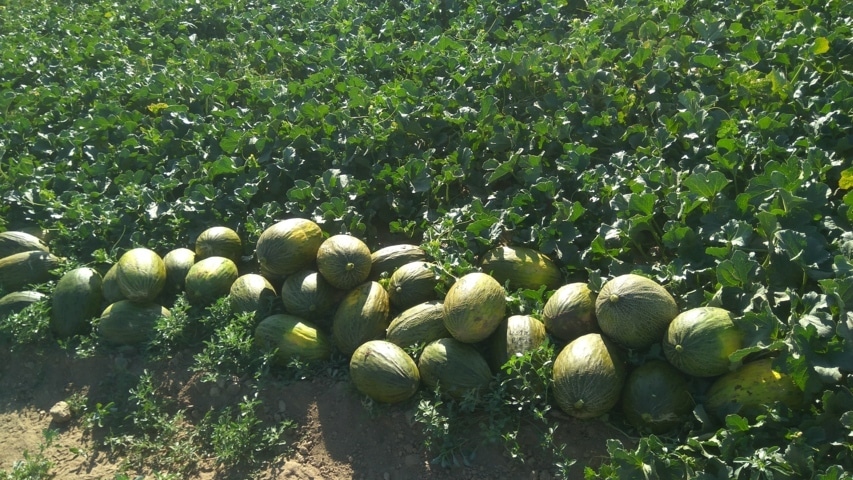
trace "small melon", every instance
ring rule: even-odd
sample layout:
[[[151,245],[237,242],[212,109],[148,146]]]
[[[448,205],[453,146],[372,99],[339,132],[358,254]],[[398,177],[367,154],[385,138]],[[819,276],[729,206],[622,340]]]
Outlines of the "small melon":
[[[315,261],[318,249],[323,240],[323,232],[317,224],[310,220],[299,218],[292,218],[278,222],[264,230],[258,239],[255,252],[261,269],[261,273],[265,276],[284,276],[289,275],[309,266]]]
[[[382,339],[388,326],[388,319],[390,311],[390,306],[387,293],[379,283],[371,281],[367,281],[349,292],[338,305],[332,321],[332,335],[334,344],[343,354],[348,356],[352,354],[358,346],[370,340]]]
[[[195,244],[195,253],[198,260],[214,256],[227,258],[235,262],[239,261],[242,254],[242,241],[237,232],[230,228],[222,226],[216,226],[204,230],[197,238]]]
[[[326,239],[319,247],[316,260],[319,273],[334,287],[344,290],[349,290],[365,282],[369,275],[371,267],[371,252],[365,243],[359,239],[350,235],[335,235]]]
[[[401,347],[384,340],[373,340],[360,345],[354,352],[350,361],[350,378],[358,391],[376,401],[384,403],[396,403],[404,401],[412,397],[418,389],[420,384],[420,374],[416,363]]]
[[[546,302],[542,313],[543,321],[548,332],[561,340],[570,341],[582,335],[598,332],[599,328],[595,315],[595,308],[596,296],[591,290],[586,283],[578,282],[560,286]]]
[[[608,412],[618,403],[627,373],[627,367],[622,353],[614,343],[598,333],[590,333],[577,338],[565,346],[554,360],[552,376],[554,397],[560,409],[570,415],[584,419],[598,417]]]
[[[235,263],[226,257],[208,257],[197,262],[190,268],[185,279],[185,286],[187,297],[190,303],[200,305],[211,304],[219,298],[229,294],[232,285],[239,276],[238,269]]]
[[[548,257],[542,253],[532,248],[516,246],[500,246],[489,251],[482,257],[481,264],[482,271],[492,276],[502,285],[508,285],[510,289],[526,289],[537,290],[543,286],[548,290],[557,288],[561,281],[562,275],[558,266]]]
[[[476,393],[488,387],[493,377],[490,369],[486,360],[473,345],[461,342],[453,338],[443,338],[432,342],[425,346],[418,360],[418,366],[423,384],[433,389],[437,388],[443,393],[451,397],[460,398],[470,393]]]
[[[185,286],[185,278],[191,267],[195,264],[197,257],[196,252],[187,248],[177,248],[168,252],[163,258],[166,267],[167,285],[167,289],[174,293],[184,290]]]
[[[144,303],[152,302],[162,291],[166,282],[166,269],[164,261],[158,254],[148,248],[134,248],[123,254],[117,263],[116,272],[116,278],[120,291],[125,298],[135,302]]]
[[[671,294],[662,286],[650,278],[635,274],[624,274],[606,282],[597,296],[595,312],[600,329],[603,333],[623,346],[633,349],[644,349],[662,340],[669,324],[679,313],[677,304]]]
[[[743,346],[743,334],[734,323],[731,313],[727,310],[715,307],[697,307],[681,313],[672,320],[663,339],[663,351],[668,361],[683,372],[696,377],[712,377],[729,372],[731,364],[729,356]]]
[[[468,343],[474,343],[484,340],[490,336],[505,317],[506,305],[506,292],[497,280],[487,274],[479,272],[474,272],[465,275],[457,280],[449,289],[444,300],[444,319],[447,330],[458,340]]]
[[[264,351],[274,351],[274,361],[277,365],[286,366],[294,359],[308,361],[327,360],[331,354],[331,344],[326,335],[312,323],[296,316],[285,314],[275,314],[265,318],[256,326],[254,338],[257,346]]]
[[[251,312],[263,312],[268,313],[272,302],[277,295],[275,290],[271,283],[265,278],[259,274],[249,273],[239,277],[232,283],[229,293],[229,301],[231,306],[232,312],[236,313]]]

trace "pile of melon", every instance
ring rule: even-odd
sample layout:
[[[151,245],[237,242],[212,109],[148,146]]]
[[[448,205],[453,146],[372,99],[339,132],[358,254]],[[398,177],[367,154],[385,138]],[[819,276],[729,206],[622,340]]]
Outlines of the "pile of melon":
[[[794,408],[802,405],[802,393],[788,377],[774,369],[770,359],[755,360],[736,369],[728,357],[742,347],[743,337],[728,311],[710,306],[680,311],[669,291],[652,279],[634,273],[613,277],[596,293],[585,283],[564,283],[560,269],[545,255],[531,248],[503,246],[492,249],[480,258],[480,269],[449,281],[418,245],[391,245],[372,252],[362,240],[349,235],[326,235],[314,221],[292,217],[273,224],[260,234],[246,272],[243,243],[236,232],[224,226],[209,228],[197,238],[194,249],[178,248],[162,256],[146,247],[127,250],[103,276],[90,267],[71,270],[60,278],[52,295],[51,329],[59,339],[87,333],[95,326],[97,335],[107,344],[124,345],[147,342],[153,336],[158,319],[171,314],[162,299],[183,293],[192,305],[206,306],[227,295],[233,313],[256,312],[254,337],[259,352],[272,352],[276,364],[329,359],[334,350],[350,358],[350,378],[357,389],[377,402],[393,403],[409,399],[423,386],[456,398],[488,388],[496,372],[509,358],[537,348],[549,340],[559,347],[552,373],[554,403],[564,412],[579,418],[599,417],[620,405],[625,418],[641,430],[659,433],[679,428],[689,421],[697,394],[690,380],[704,377],[711,388],[698,393],[708,410],[720,416],[733,412],[748,414],[777,401]],[[8,231],[0,235],[0,286],[7,291],[45,281],[58,261],[39,240]],[[507,289],[544,289],[550,295],[540,315],[510,315],[507,304]],[[649,360],[628,364],[629,351]],[[657,357],[643,354],[654,347],[663,353]]]

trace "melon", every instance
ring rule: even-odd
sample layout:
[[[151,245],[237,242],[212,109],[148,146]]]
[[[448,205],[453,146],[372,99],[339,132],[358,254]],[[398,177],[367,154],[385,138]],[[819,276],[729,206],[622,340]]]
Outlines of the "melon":
[[[694,407],[694,403],[688,387],[688,381],[684,374],[670,364],[661,360],[650,360],[636,368],[628,375],[622,393],[622,410],[627,420],[636,428],[642,432],[648,432],[656,434],[664,434],[680,428],[690,420]]]
[[[595,418],[608,412],[618,403],[627,374],[627,368],[623,355],[618,346],[599,333],[590,333],[577,338],[565,346],[559,353],[554,361],[552,375],[554,398],[560,409],[568,414],[581,419]]]
[[[662,286],[653,280],[637,274],[624,274],[606,282],[596,298],[595,313],[599,327],[603,333],[623,346],[633,349],[644,349],[656,343],[660,342],[670,323],[679,313],[677,305],[671,294]]]
[[[546,301],[542,314],[544,324],[547,331],[556,337],[567,342],[585,334],[600,332],[595,314],[595,306],[596,296],[586,283],[576,282],[559,287]]]
[[[548,290],[556,289],[561,283],[562,275],[558,266],[548,257],[542,253],[532,248],[516,246],[501,246],[488,251],[481,260],[481,267],[484,272],[494,277],[502,285],[507,285],[511,289],[526,289],[537,290],[543,286]]]
[[[360,345],[354,352],[351,358],[349,366],[350,378],[358,391],[376,401],[384,403],[396,403],[404,401],[412,397],[418,389],[420,384],[420,374],[416,363],[401,347],[384,340],[373,340]]]
[[[204,305],[211,304],[219,298],[229,294],[232,284],[239,278],[238,268],[232,260],[224,257],[208,257],[197,262],[190,268],[185,279],[185,286],[187,298],[191,304]]]
[[[456,398],[461,398],[469,394],[475,394],[488,387],[493,377],[487,361],[473,345],[461,342],[453,338],[443,338],[432,342],[425,346],[418,360],[418,367],[422,382],[431,389],[438,388],[441,393]]]
[[[307,361],[327,360],[331,354],[331,344],[327,336],[312,323],[301,318],[287,314],[274,314],[263,319],[255,328],[254,337],[256,345],[263,351],[274,352],[273,363],[282,366],[286,366],[295,359]]]
[[[177,248],[168,252],[163,258],[166,267],[167,289],[174,293],[184,290],[185,286],[185,279],[187,274],[196,261],[196,252],[187,248]]]
[[[443,302],[433,300],[419,304],[405,310],[392,319],[386,331],[386,340],[401,347],[407,347],[418,344],[425,345],[435,340],[451,336],[444,325],[443,310]]]
[[[117,263],[116,270],[116,280],[120,291],[125,298],[134,302],[145,303],[154,301],[164,288],[166,281],[166,269],[164,261],[158,254],[148,248],[134,248],[123,254]]]
[[[505,317],[506,305],[506,292],[497,280],[487,274],[479,272],[474,272],[465,275],[457,280],[449,289],[444,300],[444,319],[446,327],[453,337],[462,342],[473,343],[484,340],[490,336]]]
[[[0,297],[0,318],[4,318],[9,315],[20,312],[32,304],[43,300],[47,297],[40,292],[27,290],[27,291],[12,292]]]
[[[156,333],[155,327],[160,318],[170,316],[170,311],[163,306],[153,303],[139,303],[126,300],[121,300],[108,306],[102,313],[98,321],[98,334],[108,343],[119,345],[130,345],[142,343],[150,340]]]
[[[764,358],[741,365],[738,369],[727,373],[717,378],[711,385],[706,394],[704,407],[722,422],[728,414],[736,414],[753,419],[768,408],[778,403],[794,410],[801,409],[805,405],[804,393],[794,382],[791,376],[773,367],[774,358]]]
[[[331,313],[335,307],[337,292],[317,271],[305,269],[295,273],[285,278],[281,288],[281,297],[285,310],[289,313],[307,318],[317,318]]]
[[[41,250],[35,250],[13,254],[0,259],[0,289],[8,291],[18,290],[28,285],[47,282],[53,277],[51,270],[58,268],[61,264],[61,260],[56,256]]]
[[[35,236],[26,232],[20,231],[5,231],[0,234],[0,259],[19,253],[34,251],[50,252],[49,248],[42,240]]]
[[[222,226],[216,226],[204,230],[197,238],[195,244],[195,253],[198,260],[210,257],[217,256],[227,258],[235,262],[239,261],[242,255],[243,248],[242,241],[237,232],[230,228]]]
[[[371,270],[369,279],[374,280],[378,280],[383,276],[390,276],[398,268],[408,263],[427,260],[427,254],[421,247],[409,244],[397,244],[384,247],[376,251],[371,254]]]
[[[728,356],[743,347],[743,334],[734,323],[731,313],[727,310],[715,307],[699,307],[684,311],[672,320],[662,341],[663,351],[668,361],[677,368],[691,376],[702,377],[712,377],[729,372],[731,364]]]
[[[390,306],[388,296],[385,290],[379,283],[372,281],[367,281],[349,292],[342,300],[336,309],[332,322],[332,335],[335,346],[345,355],[349,356],[362,344],[370,340],[382,339],[389,323]]]
[[[291,218],[276,223],[263,231],[257,241],[255,253],[261,269],[261,273],[265,276],[287,276],[309,266],[315,261],[318,249],[323,240],[323,232],[317,224],[310,220],[298,218]]]
[[[344,290],[349,290],[365,282],[370,274],[371,264],[371,252],[365,243],[357,238],[350,235],[334,235],[323,241],[318,250],[316,259],[318,271],[326,280],[330,284],[336,288]]]
[[[51,312],[50,325],[52,333],[58,338],[63,339],[88,332],[91,326],[91,320],[99,315],[103,298],[102,293],[102,276],[92,268],[81,267],[66,272],[57,283],[51,297]]]
[[[118,264],[116,263],[111,266],[104,275],[102,279],[102,294],[107,305],[126,299],[119,286],[117,277],[117,273]]]
[[[512,315],[502,321],[490,339],[491,363],[493,370],[498,371],[511,357],[520,356],[541,346],[546,341],[547,337],[545,326],[541,321],[529,315]]]
[[[437,298],[436,288],[439,283],[434,264],[423,261],[417,261],[408,263],[398,268],[391,276],[386,288],[392,305],[403,310]]]
[[[229,301],[232,312],[236,313],[251,312],[256,312],[269,313],[273,301],[277,296],[276,292],[272,284],[265,278],[258,274],[250,273],[238,277],[232,284],[229,291]]]

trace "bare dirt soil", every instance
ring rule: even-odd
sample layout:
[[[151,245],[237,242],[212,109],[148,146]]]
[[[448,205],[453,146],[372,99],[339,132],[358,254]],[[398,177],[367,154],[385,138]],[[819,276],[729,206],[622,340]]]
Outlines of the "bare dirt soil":
[[[267,382],[259,392],[263,405],[260,418],[271,425],[288,418],[298,425],[289,445],[251,476],[266,479],[356,479],[399,480],[433,478],[438,479],[503,479],[548,480],[556,477],[549,459],[537,454],[538,440],[522,431],[520,441],[527,460],[522,463],[509,457],[503,445],[490,445],[480,449],[468,465],[445,468],[430,461],[435,456],[424,448],[421,426],[414,421],[415,405],[411,403],[378,408],[366,408],[361,397],[347,380],[329,376],[300,381]],[[54,465],[51,471],[55,479],[113,479],[122,469],[121,459],[99,444],[79,417],[58,425],[49,412],[55,404],[77,394],[86,396],[90,408],[96,403],[128,399],[129,382],[120,380],[139,376],[146,370],[152,373],[158,391],[188,413],[188,419],[199,418],[207,411],[235,404],[256,390],[238,377],[218,384],[205,383],[189,369],[193,352],[182,352],[168,361],[150,363],[144,355],[131,349],[80,359],[57,347],[31,351],[10,352],[9,345],[0,342],[0,470],[10,471],[14,462],[41,451]],[[597,465],[606,454],[606,439],[617,438],[630,443],[622,434],[602,422],[578,420],[556,414],[552,420],[558,424],[558,441],[565,443],[567,456],[578,461],[571,471],[571,478],[583,478],[584,465]],[[218,464],[215,459],[203,459],[197,472],[190,477],[203,480],[247,478],[247,474]],[[44,448],[44,430],[54,429],[59,433],[51,444]],[[153,478],[150,471],[123,471],[130,477]]]

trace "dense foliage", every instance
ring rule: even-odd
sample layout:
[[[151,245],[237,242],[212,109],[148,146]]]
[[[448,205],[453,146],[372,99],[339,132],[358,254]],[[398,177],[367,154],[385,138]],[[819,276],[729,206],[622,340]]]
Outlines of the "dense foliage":
[[[447,273],[458,276],[473,270],[481,253],[504,242],[537,248],[557,262],[568,281],[583,281],[598,289],[606,278],[639,271],[665,284],[682,310],[708,304],[727,308],[747,334],[747,347],[734,354],[734,361],[769,352],[779,353],[778,364],[816,401],[803,414],[772,413],[753,421],[734,416],[721,426],[697,412],[697,428],[677,439],[643,438],[635,451],[613,442],[610,462],[589,477],[623,478],[642,475],[715,478],[850,478],[853,407],[849,376],[853,368],[853,83],[853,5],[843,0],[787,0],[761,3],[702,0],[596,0],[428,1],[287,0],[275,3],[252,0],[143,0],[136,2],[22,0],[14,7],[0,4],[0,231],[36,226],[45,230],[52,251],[76,264],[103,266],[135,246],[165,251],[191,245],[202,231],[217,224],[237,230],[249,257],[262,229],[286,217],[311,218],[329,234],[352,232],[374,250],[397,239],[421,243]],[[507,305],[513,313],[541,312],[543,292],[518,291]]]

